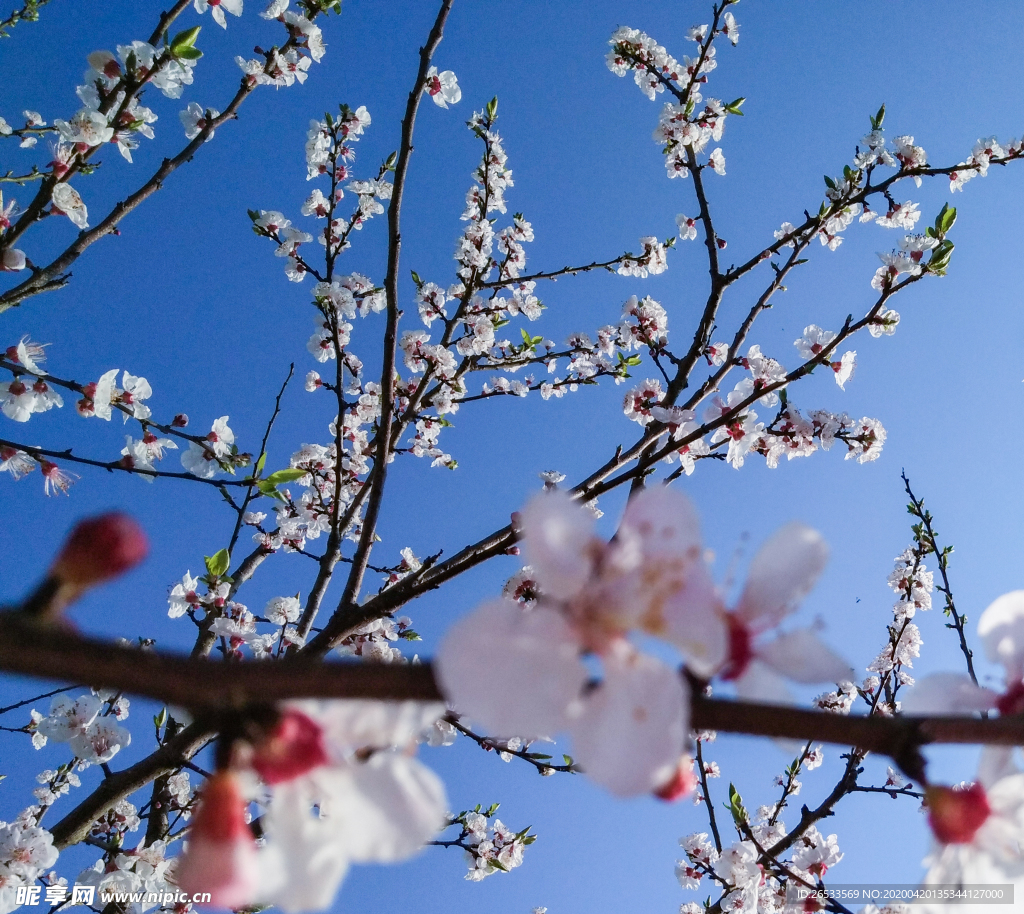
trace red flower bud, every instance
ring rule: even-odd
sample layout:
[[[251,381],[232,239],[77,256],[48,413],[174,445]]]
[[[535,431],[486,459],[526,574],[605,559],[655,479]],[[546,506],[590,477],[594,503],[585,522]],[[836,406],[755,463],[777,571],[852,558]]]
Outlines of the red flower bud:
[[[694,769],[694,761],[689,755],[684,755],[681,760],[672,778],[653,792],[655,797],[670,802],[677,800],[692,793],[698,781],[697,775]]]
[[[245,820],[246,803],[235,775],[229,771],[219,771],[208,780],[202,789],[199,806],[189,830],[189,846],[179,861],[175,879],[182,890],[190,893],[208,892],[212,895],[211,904],[234,909],[252,903],[259,881],[257,850],[252,833]]]
[[[82,588],[121,575],[144,559],[148,552],[148,541],[141,528],[130,516],[113,512],[82,521],[75,527],[53,565],[51,575],[64,584]]]
[[[274,784],[294,779],[329,761],[323,740],[323,732],[319,725],[306,715],[294,710],[287,710],[283,714],[271,734],[256,747],[251,762],[253,767],[267,784]]]
[[[983,787],[979,784],[974,784],[967,788],[955,789],[944,786],[929,787],[926,792],[929,823],[937,839],[944,844],[964,844],[972,842],[975,835],[992,813]]]

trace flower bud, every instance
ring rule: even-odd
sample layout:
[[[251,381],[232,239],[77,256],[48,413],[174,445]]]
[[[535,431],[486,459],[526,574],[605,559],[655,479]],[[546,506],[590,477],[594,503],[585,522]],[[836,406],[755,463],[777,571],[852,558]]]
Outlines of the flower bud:
[[[214,774],[203,787],[198,808],[189,830],[189,842],[185,852],[179,859],[173,879],[183,891],[190,893],[209,892],[212,905],[234,909],[252,903],[259,883],[258,853],[253,835],[245,819],[246,803],[236,776],[231,771],[225,770]]]
[[[668,802],[672,802],[690,794],[696,787],[698,779],[694,767],[694,759],[688,755],[683,755],[674,775],[668,781],[653,792],[656,797]]]
[[[113,512],[82,521],[74,528],[51,569],[51,575],[63,584],[79,589],[119,576],[142,561],[148,553],[148,541],[143,531],[134,519],[124,514]]]
[[[972,842],[977,832],[989,817],[991,810],[983,787],[978,783],[966,788],[956,789],[944,786],[929,787],[926,792],[929,823],[936,838],[944,844],[966,844]]]
[[[252,766],[267,784],[275,784],[296,778],[329,761],[325,746],[321,727],[306,715],[294,710],[285,710],[271,733],[256,746],[251,761]]]

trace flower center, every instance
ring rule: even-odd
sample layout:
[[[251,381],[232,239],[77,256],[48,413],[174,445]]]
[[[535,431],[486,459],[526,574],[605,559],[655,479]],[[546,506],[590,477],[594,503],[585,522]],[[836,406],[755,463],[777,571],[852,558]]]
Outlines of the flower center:
[[[745,672],[753,658],[752,637],[749,629],[738,617],[731,613],[726,616],[728,628],[729,650],[727,663],[720,675],[723,680],[730,681],[737,679]]]
[[[992,813],[983,787],[979,784],[974,784],[967,788],[958,789],[942,786],[927,788],[926,795],[929,823],[937,839],[944,844],[968,844],[972,842],[976,834]]]

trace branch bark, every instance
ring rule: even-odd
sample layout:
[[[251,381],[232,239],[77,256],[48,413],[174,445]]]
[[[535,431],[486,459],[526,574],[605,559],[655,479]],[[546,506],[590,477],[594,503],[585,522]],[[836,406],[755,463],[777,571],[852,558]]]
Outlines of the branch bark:
[[[391,665],[347,662],[323,663],[299,657],[275,661],[229,663],[139,650],[84,637],[70,631],[26,621],[16,612],[0,613],[0,670],[36,677],[83,682],[95,687],[113,688],[189,708],[195,713],[216,715],[294,698],[409,700],[444,700],[430,664]],[[900,762],[925,743],[1024,745],[1024,714],[987,719],[964,716],[849,716],[792,707],[693,696],[691,722],[692,728],[840,744],[887,755]]]

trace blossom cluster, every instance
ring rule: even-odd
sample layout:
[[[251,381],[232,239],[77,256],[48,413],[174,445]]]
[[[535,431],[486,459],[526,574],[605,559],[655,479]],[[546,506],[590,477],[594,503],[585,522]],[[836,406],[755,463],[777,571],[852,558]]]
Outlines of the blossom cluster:
[[[593,535],[593,515],[556,490],[537,495],[515,519],[530,566],[530,602],[491,601],[455,625],[441,645],[436,666],[443,689],[457,710],[503,736],[533,737],[570,731],[578,764],[592,778],[619,796],[649,792],[672,797],[692,787],[692,762],[688,757],[688,687],[672,668],[640,650],[630,638],[631,631],[657,636],[678,649],[695,676],[732,682],[740,696],[785,700],[787,677],[807,682],[848,680],[850,667],[822,643],[812,628],[798,629],[765,642],[762,636],[773,630],[811,588],[825,562],[825,547],[815,532],[799,525],[785,527],[769,540],[753,562],[743,594],[734,610],[726,610],[703,560],[696,514],[684,495],[660,486],[643,491],[630,500],[614,540],[606,544]],[[598,686],[587,686],[591,675],[583,658],[599,660],[603,675]],[[496,682],[515,682],[518,700],[510,704]]]

